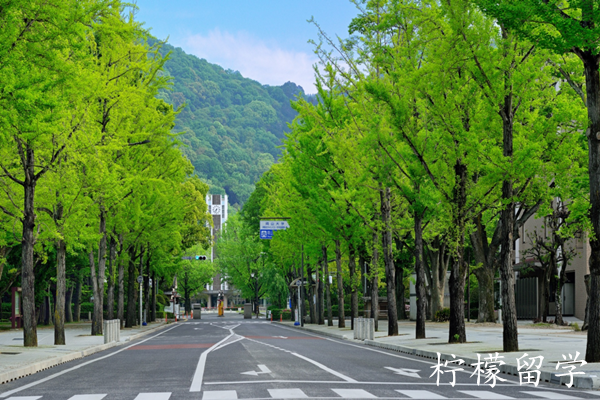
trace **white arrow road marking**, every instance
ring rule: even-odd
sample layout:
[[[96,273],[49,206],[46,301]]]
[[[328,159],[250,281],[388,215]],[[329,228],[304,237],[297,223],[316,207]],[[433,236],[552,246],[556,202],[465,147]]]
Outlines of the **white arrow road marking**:
[[[418,373],[420,370],[404,368],[400,368],[384,367],[386,369],[393,371],[395,374],[408,376],[410,377],[421,378]]]
[[[260,370],[260,372],[252,371],[242,372],[241,374],[251,375],[253,376],[257,376],[260,374],[270,373],[273,371],[271,371],[264,365],[258,365],[258,367]]]

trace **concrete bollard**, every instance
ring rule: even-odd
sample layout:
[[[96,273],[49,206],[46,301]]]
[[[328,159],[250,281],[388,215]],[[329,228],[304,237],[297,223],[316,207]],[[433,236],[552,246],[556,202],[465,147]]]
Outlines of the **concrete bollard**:
[[[354,321],[354,340],[363,340],[367,339],[374,340],[374,318],[356,318]]]
[[[363,336],[362,338],[363,332],[363,318],[355,318],[354,321],[354,339],[357,340],[364,340]]]
[[[120,341],[120,322],[119,318],[114,320],[104,320],[103,325],[104,343],[116,342]]]
[[[367,324],[367,331],[365,337],[365,339],[374,340],[374,319],[372,318],[368,318],[367,320],[366,318]]]

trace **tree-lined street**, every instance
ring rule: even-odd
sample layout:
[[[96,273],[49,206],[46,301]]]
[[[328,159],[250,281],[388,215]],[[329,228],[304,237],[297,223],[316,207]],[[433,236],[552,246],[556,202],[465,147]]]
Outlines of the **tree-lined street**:
[[[448,399],[577,398],[597,398],[597,394],[543,383],[536,387],[519,385],[518,377],[501,374],[497,376],[507,381],[499,382],[492,388],[482,380],[479,386],[471,368],[456,373],[456,385],[451,387],[452,373],[442,375],[438,387],[434,373],[435,361],[368,346],[352,341],[334,339],[262,320],[245,320],[240,316],[231,315],[224,318],[213,316],[167,326],[159,332],[134,342],[3,385],[0,399],[76,399],[80,400],[121,399],[155,400],[201,399],[329,398]]]

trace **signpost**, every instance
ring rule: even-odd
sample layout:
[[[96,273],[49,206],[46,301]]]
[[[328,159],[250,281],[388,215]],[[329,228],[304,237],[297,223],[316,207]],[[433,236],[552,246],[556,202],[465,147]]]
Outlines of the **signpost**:
[[[269,240],[273,238],[273,234],[275,231],[289,229],[289,222],[282,220],[260,220],[260,238],[262,239]]]

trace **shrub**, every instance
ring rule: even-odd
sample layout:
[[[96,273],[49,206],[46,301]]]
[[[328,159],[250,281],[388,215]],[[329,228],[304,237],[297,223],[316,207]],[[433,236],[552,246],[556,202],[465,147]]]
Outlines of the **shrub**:
[[[82,302],[80,305],[80,310],[82,317],[87,317],[87,313],[90,312],[92,312],[93,314],[94,308],[94,304],[91,302]]]
[[[448,308],[444,308],[442,309],[437,311],[434,317],[433,318],[433,322],[444,322],[449,321],[450,313],[450,309]]]
[[[291,310],[287,309],[283,309],[273,308],[269,307],[270,310],[272,314],[273,320],[279,320],[281,315],[283,320],[290,319],[291,317]],[[287,314],[287,319],[286,317]]]
[[[292,314],[291,310],[287,309],[285,310],[283,310],[282,317],[283,320],[291,320],[292,318]]]
[[[579,331],[581,330],[577,322],[573,322],[569,325],[573,328],[574,331]]]
[[[173,313],[171,312],[167,312],[167,318],[170,319],[174,319],[175,317]]]
[[[157,320],[160,319],[164,319],[165,316],[165,312],[163,311],[156,311],[156,316]]]

